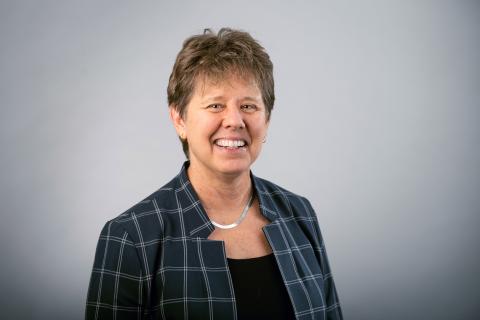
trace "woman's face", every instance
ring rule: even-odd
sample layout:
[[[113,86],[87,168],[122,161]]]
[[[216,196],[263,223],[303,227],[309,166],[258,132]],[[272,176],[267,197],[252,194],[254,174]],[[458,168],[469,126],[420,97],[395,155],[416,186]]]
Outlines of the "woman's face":
[[[188,140],[190,164],[192,168],[203,170],[213,174],[236,175],[249,172],[251,164],[255,161],[261,151],[262,145],[267,133],[268,125],[266,111],[259,88],[254,81],[240,79],[232,76],[230,79],[213,82],[208,80],[198,81],[183,118],[171,107],[171,116],[178,134]]]

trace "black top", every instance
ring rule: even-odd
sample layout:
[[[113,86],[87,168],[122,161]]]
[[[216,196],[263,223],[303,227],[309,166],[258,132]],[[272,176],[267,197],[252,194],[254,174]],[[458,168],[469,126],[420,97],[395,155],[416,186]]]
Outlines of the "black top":
[[[237,305],[238,320],[270,319],[287,320],[295,319],[293,308],[276,262],[273,253],[268,255],[260,257],[248,259],[227,259],[233,283]]]

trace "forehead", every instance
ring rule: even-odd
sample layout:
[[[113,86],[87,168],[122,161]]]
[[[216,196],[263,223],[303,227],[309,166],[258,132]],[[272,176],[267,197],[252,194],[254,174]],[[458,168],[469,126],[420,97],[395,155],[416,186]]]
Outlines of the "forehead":
[[[253,96],[261,100],[261,92],[258,85],[253,76],[249,75],[245,76],[240,76],[236,74],[229,74],[224,76],[218,76],[214,77],[206,75],[198,76],[195,81],[194,95],[204,98],[207,97],[226,94],[232,94],[241,95],[245,94],[249,96]]]

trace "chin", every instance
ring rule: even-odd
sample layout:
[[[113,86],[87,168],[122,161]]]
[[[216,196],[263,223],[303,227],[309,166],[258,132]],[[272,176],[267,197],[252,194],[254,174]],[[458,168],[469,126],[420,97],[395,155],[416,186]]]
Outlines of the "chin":
[[[250,172],[251,163],[246,161],[236,161],[228,160],[223,163],[217,166],[217,170],[223,174],[230,175],[239,175]]]

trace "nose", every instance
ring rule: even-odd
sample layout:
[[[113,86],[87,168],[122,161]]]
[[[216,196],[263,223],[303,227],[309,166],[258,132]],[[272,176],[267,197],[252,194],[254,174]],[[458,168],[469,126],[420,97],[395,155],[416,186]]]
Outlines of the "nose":
[[[230,106],[232,107],[227,107],[224,114],[225,116],[223,120],[223,126],[226,128],[240,129],[245,128],[245,125],[242,112],[239,107],[235,106]]]

